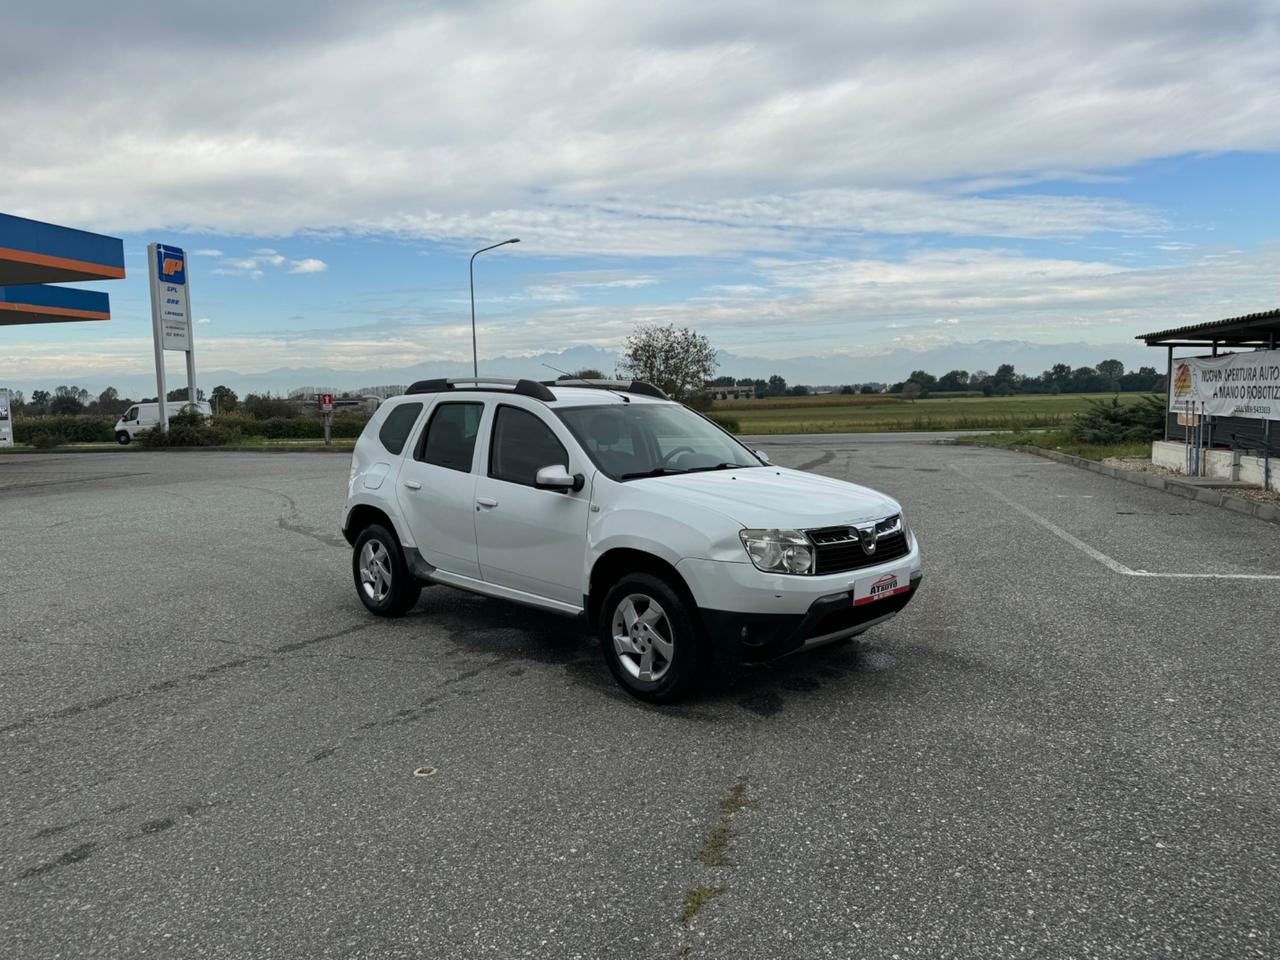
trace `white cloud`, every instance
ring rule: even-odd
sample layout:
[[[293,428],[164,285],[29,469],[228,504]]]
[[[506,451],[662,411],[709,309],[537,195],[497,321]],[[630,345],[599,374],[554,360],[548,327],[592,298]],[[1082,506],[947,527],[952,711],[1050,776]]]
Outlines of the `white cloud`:
[[[292,261],[289,272],[296,274],[303,274],[318,273],[327,271],[328,267],[327,263],[323,260],[312,258],[304,258],[304,259]]]
[[[1127,203],[1057,197],[985,198],[974,194],[1047,176],[1086,182],[1108,167],[1194,152],[1280,148],[1276,5],[1242,0],[1125,4],[1096,0],[1056,6],[926,0],[908,6],[840,1],[791,6],[657,0],[620,17],[610,3],[498,4],[315,8],[284,0],[219,20],[196,18],[165,47],[174,64],[200,60],[199,75],[173,73],[162,87],[129,66],[154,48],[154,26],[107,5],[82,3],[75,38],[64,35],[65,8],[28,5],[6,14],[6,36],[22,38],[0,68],[0,113],[29,136],[0,143],[0,209],[116,231],[174,226],[264,236],[314,229],[367,230],[467,242],[513,228],[542,252],[679,255],[796,249],[795,231],[934,231],[1001,236],[1069,236],[1096,230],[1144,232],[1160,228],[1159,217]],[[56,34],[76,70],[58,69],[30,53]],[[132,123],[138,102],[147,102],[150,125]]]
[[[194,251],[194,255],[205,257],[219,258],[223,256],[223,251],[213,248],[203,248]]]
[[[212,320],[209,318],[200,318],[195,321],[199,325],[208,325],[212,323]]]

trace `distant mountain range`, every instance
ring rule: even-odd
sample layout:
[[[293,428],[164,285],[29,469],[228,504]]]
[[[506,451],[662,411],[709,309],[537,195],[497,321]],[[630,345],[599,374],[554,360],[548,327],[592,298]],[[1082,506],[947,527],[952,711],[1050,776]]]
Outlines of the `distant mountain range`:
[[[1097,345],[1081,343],[1047,344],[1008,340],[954,343],[923,351],[899,350],[884,353],[840,354],[773,359],[719,352],[718,375],[758,378],[779,374],[790,384],[825,385],[899,381],[918,368],[939,376],[953,369],[994,371],[1001,363],[1012,363],[1020,373],[1037,374],[1058,363],[1090,367],[1105,359],[1120,359],[1129,370],[1145,365],[1163,368],[1164,353],[1132,343]],[[240,394],[269,392],[282,395],[303,385],[348,390],[388,384],[408,384],[421,378],[470,376],[470,364],[447,361],[430,361],[397,367],[341,371],[323,367],[278,368],[258,374],[222,369],[199,371],[199,384],[206,392],[223,383]],[[552,367],[569,372],[591,367],[612,374],[618,358],[615,352],[588,346],[523,357],[498,357],[480,361],[481,372],[492,376],[552,379],[558,375]],[[134,375],[103,379],[101,372],[68,374],[54,378],[0,382],[0,387],[21,390],[29,397],[33,389],[52,389],[59,384],[76,384],[95,394],[111,384],[124,396],[141,397],[155,394],[154,376]],[[182,375],[169,376],[169,388],[185,385]]]

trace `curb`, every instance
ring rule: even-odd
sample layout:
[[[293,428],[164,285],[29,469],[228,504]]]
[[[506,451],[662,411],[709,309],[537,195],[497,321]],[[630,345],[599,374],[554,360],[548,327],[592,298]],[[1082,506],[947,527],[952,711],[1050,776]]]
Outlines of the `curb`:
[[[1131,471],[1057,451],[1031,446],[1016,445],[1000,448],[1035,455],[1136,485],[1158,490],[1180,497],[1193,500],[1273,523],[1280,523],[1280,507],[1224,494],[1217,491],[1146,473]]]

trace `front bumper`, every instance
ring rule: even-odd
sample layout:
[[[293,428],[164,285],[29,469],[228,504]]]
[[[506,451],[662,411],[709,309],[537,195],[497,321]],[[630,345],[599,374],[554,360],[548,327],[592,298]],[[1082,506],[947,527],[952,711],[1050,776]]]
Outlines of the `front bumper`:
[[[853,604],[853,591],[826,596],[814,601],[805,613],[796,614],[746,613],[705,608],[700,610],[707,633],[722,653],[740,661],[755,662],[775,659],[807,647],[817,646],[861,633],[876,624],[892,618],[910,602],[922,583],[923,573],[915,569],[911,574],[907,591],[869,603]]]

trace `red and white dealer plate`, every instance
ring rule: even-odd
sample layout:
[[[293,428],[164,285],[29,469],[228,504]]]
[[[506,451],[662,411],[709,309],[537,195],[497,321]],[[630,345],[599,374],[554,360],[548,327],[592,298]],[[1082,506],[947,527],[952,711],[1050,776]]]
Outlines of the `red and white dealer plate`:
[[[900,569],[859,579],[854,583],[853,602],[855,606],[871,603],[910,591],[910,567],[902,567]]]

